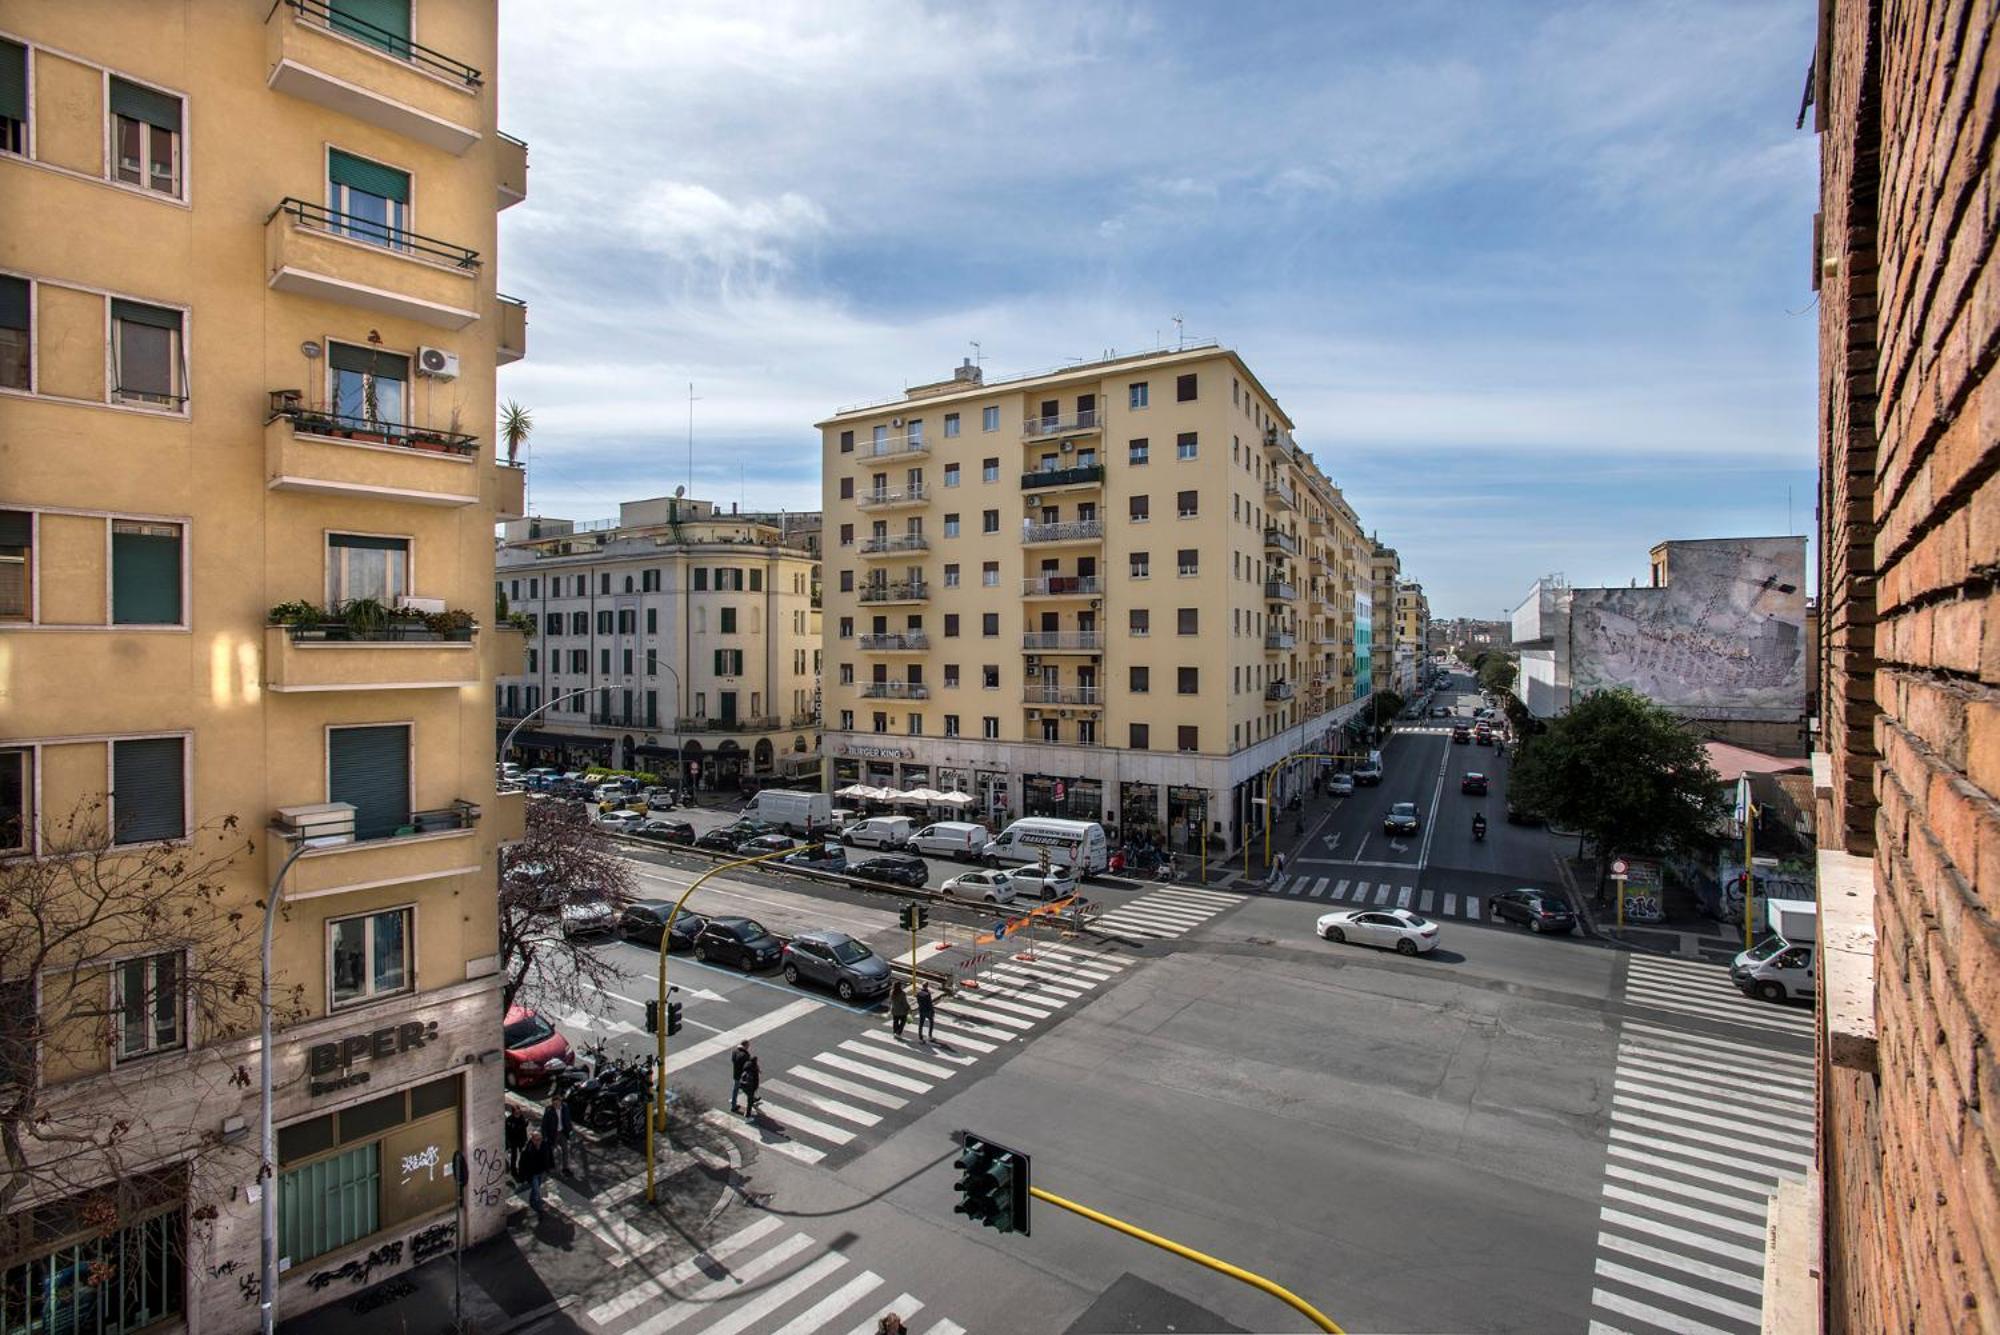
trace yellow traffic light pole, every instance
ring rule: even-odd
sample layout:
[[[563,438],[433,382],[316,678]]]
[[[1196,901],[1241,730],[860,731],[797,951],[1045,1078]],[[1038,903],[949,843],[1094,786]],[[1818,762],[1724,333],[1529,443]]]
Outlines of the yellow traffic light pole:
[[[1286,755],[1268,767],[1258,779],[1265,807],[1263,825],[1263,867],[1268,872],[1272,864],[1272,836],[1273,816],[1272,787],[1276,776],[1283,767],[1296,761],[1311,760],[1351,761],[1364,759],[1364,755],[1345,753],[1324,753],[1301,751]],[[1251,838],[1247,830],[1243,841],[1244,875],[1249,875]],[[1204,882],[1205,878],[1205,856],[1204,852]]]

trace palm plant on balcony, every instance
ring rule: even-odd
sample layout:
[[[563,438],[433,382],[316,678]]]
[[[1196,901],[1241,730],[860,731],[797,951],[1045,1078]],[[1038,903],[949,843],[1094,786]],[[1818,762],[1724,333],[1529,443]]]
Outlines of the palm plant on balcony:
[[[517,463],[521,449],[526,443],[534,426],[530,410],[510,399],[503,406],[500,427],[501,436],[506,446],[508,464],[513,465]]]
[[[360,598],[348,601],[340,606],[340,620],[350,639],[383,639],[391,620],[392,609],[375,598]]]

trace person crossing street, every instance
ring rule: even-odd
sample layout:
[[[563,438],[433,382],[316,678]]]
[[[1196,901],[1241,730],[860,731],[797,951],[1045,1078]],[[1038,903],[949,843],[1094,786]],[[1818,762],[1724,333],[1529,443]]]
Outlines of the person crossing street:
[[[900,1040],[907,1024],[911,1008],[909,998],[902,982],[898,980],[892,984],[891,1003],[891,1015],[893,1036]]]
[[[745,1072],[749,1064],[753,1060],[749,1040],[743,1040],[731,1054],[732,1075],[730,1111],[735,1112],[739,1111],[739,1102],[742,1094]]]
[[[936,1041],[935,1028],[935,998],[927,981],[918,988],[916,1000],[919,1040]]]

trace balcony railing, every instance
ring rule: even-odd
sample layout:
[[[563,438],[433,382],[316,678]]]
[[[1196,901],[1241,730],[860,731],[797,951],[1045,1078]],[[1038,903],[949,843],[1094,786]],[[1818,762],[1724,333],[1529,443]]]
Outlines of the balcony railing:
[[[887,437],[879,443],[870,440],[856,447],[856,459],[868,460],[903,457],[929,453],[929,442],[924,436],[905,436]]]
[[[919,631],[894,633],[865,634],[859,637],[860,648],[865,652],[919,652],[929,650],[928,635]]]
[[[1024,523],[1022,541],[1027,544],[1056,542],[1097,541],[1103,538],[1103,523],[1099,520],[1077,520],[1046,523]]]
[[[270,392],[270,420],[287,419],[296,433],[459,456],[471,456],[479,451],[478,437],[472,434],[345,415],[303,406],[301,393],[295,389]]]
[[[527,304],[523,299],[496,292],[495,297],[499,307],[499,313],[496,359],[498,364],[511,364],[525,357],[527,346]]]
[[[1022,435],[1025,440],[1097,431],[1103,426],[1103,414],[1101,410],[1092,409],[1079,412],[1072,417],[1054,416],[1024,419]]]
[[[877,555],[929,550],[928,538],[921,534],[905,534],[881,537],[872,537],[863,541],[859,549],[862,555]]]
[[[1028,597],[1101,596],[1103,586],[1101,578],[1097,576],[1063,575],[1036,576],[1022,579],[1022,596]]]
[[[891,584],[870,584],[862,586],[859,596],[860,603],[878,603],[928,600],[929,588],[927,582],[911,581]]]
[[[476,88],[483,82],[481,71],[477,68],[348,12],[336,12],[322,0],[280,0],[304,21],[320,24],[335,32],[344,33],[438,76]]]
[[[881,699],[928,699],[930,695],[928,683],[897,680],[863,682],[861,693],[862,698]]]
[[[479,251],[353,214],[338,211],[294,197],[286,197],[266,218],[267,224],[281,213],[288,215],[297,225],[370,244],[388,250],[417,256],[463,270],[476,271],[481,263]]]
[[[1267,527],[1264,532],[1264,544],[1267,549],[1279,550],[1296,557],[1300,554],[1300,546],[1295,536],[1275,527]]]
[[[919,484],[900,489],[883,489],[861,493],[856,499],[857,507],[864,510],[925,503],[929,498],[928,488]]]
[[[381,8],[321,0],[280,0],[267,6],[264,63],[270,89],[461,157],[481,141],[479,99],[483,90],[482,72],[463,61],[410,39],[407,32],[387,29],[356,11]]]
[[[658,712],[649,714],[641,710],[627,711],[591,711],[589,721],[593,726],[638,728],[656,730],[660,727]]]
[[[1295,634],[1284,632],[1273,632],[1267,634],[1265,638],[1265,647],[1267,651],[1288,651],[1294,649],[1298,643]]]
[[[1296,601],[1298,597],[1298,589],[1290,583],[1279,580],[1267,580],[1264,587],[1264,595],[1267,600],[1278,601]]]
[[[727,718],[701,716],[689,717],[676,717],[674,731],[678,733],[706,733],[729,732],[768,731],[777,729],[780,721],[777,716],[759,715]]]
[[[1274,702],[1292,700],[1296,694],[1296,688],[1291,682],[1279,681],[1268,684],[1265,690],[1265,700]]]
[[[1085,484],[1101,484],[1105,476],[1105,470],[1102,464],[1085,464],[1059,469],[1043,469],[1022,473],[1021,486],[1024,491],[1043,490]]]
[[[411,811],[407,819],[388,832],[369,834],[357,833],[354,808],[346,803],[336,802],[307,807],[281,809],[272,817],[271,828],[287,839],[303,839],[312,847],[329,847],[346,844],[407,838],[418,835],[471,829],[477,825],[481,812],[479,805],[459,799],[446,808]]]
[[[816,711],[790,714],[786,726],[793,728],[808,728],[818,726],[820,719]]]
[[[1274,477],[1266,479],[1265,494],[1268,501],[1288,510],[1296,510],[1297,502],[1296,492],[1289,482]]]
[[[1096,686],[1053,686],[1032,682],[1024,687],[1024,703],[1037,705],[1099,706],[1103,705],[1103,689]]]
[[[1290,432],[1276,427],[1266,427],[1263,439],[1263,446],[1281,458],[1289,458],[1296,453],[1296,445]]]
[[[1023,633],[1023,650],[1027,652],[1070,651],[1099,651],[1103,648],[1104,636],[1102,631],[1091,630],[1087,631],[1034,631]]]

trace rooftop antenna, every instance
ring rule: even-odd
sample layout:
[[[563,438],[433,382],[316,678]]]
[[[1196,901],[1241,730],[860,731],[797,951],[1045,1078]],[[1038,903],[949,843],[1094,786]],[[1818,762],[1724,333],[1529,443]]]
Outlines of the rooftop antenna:
[[[979,340],[970,340],[970,345],[973,355],[973,359],[975,367],[983,367],[983,358],[981,344]]]
[[[1181,314],[1177,313],[1171,318],[1176,327],[1177,335],[1177,350],[1184,350],[1184,321]]]
[[[687,446],[688,487],[692,489],[694,449],[694,405],[697,400],[693,382],[689,382],[688,389],[689,400],[688,417]]]

